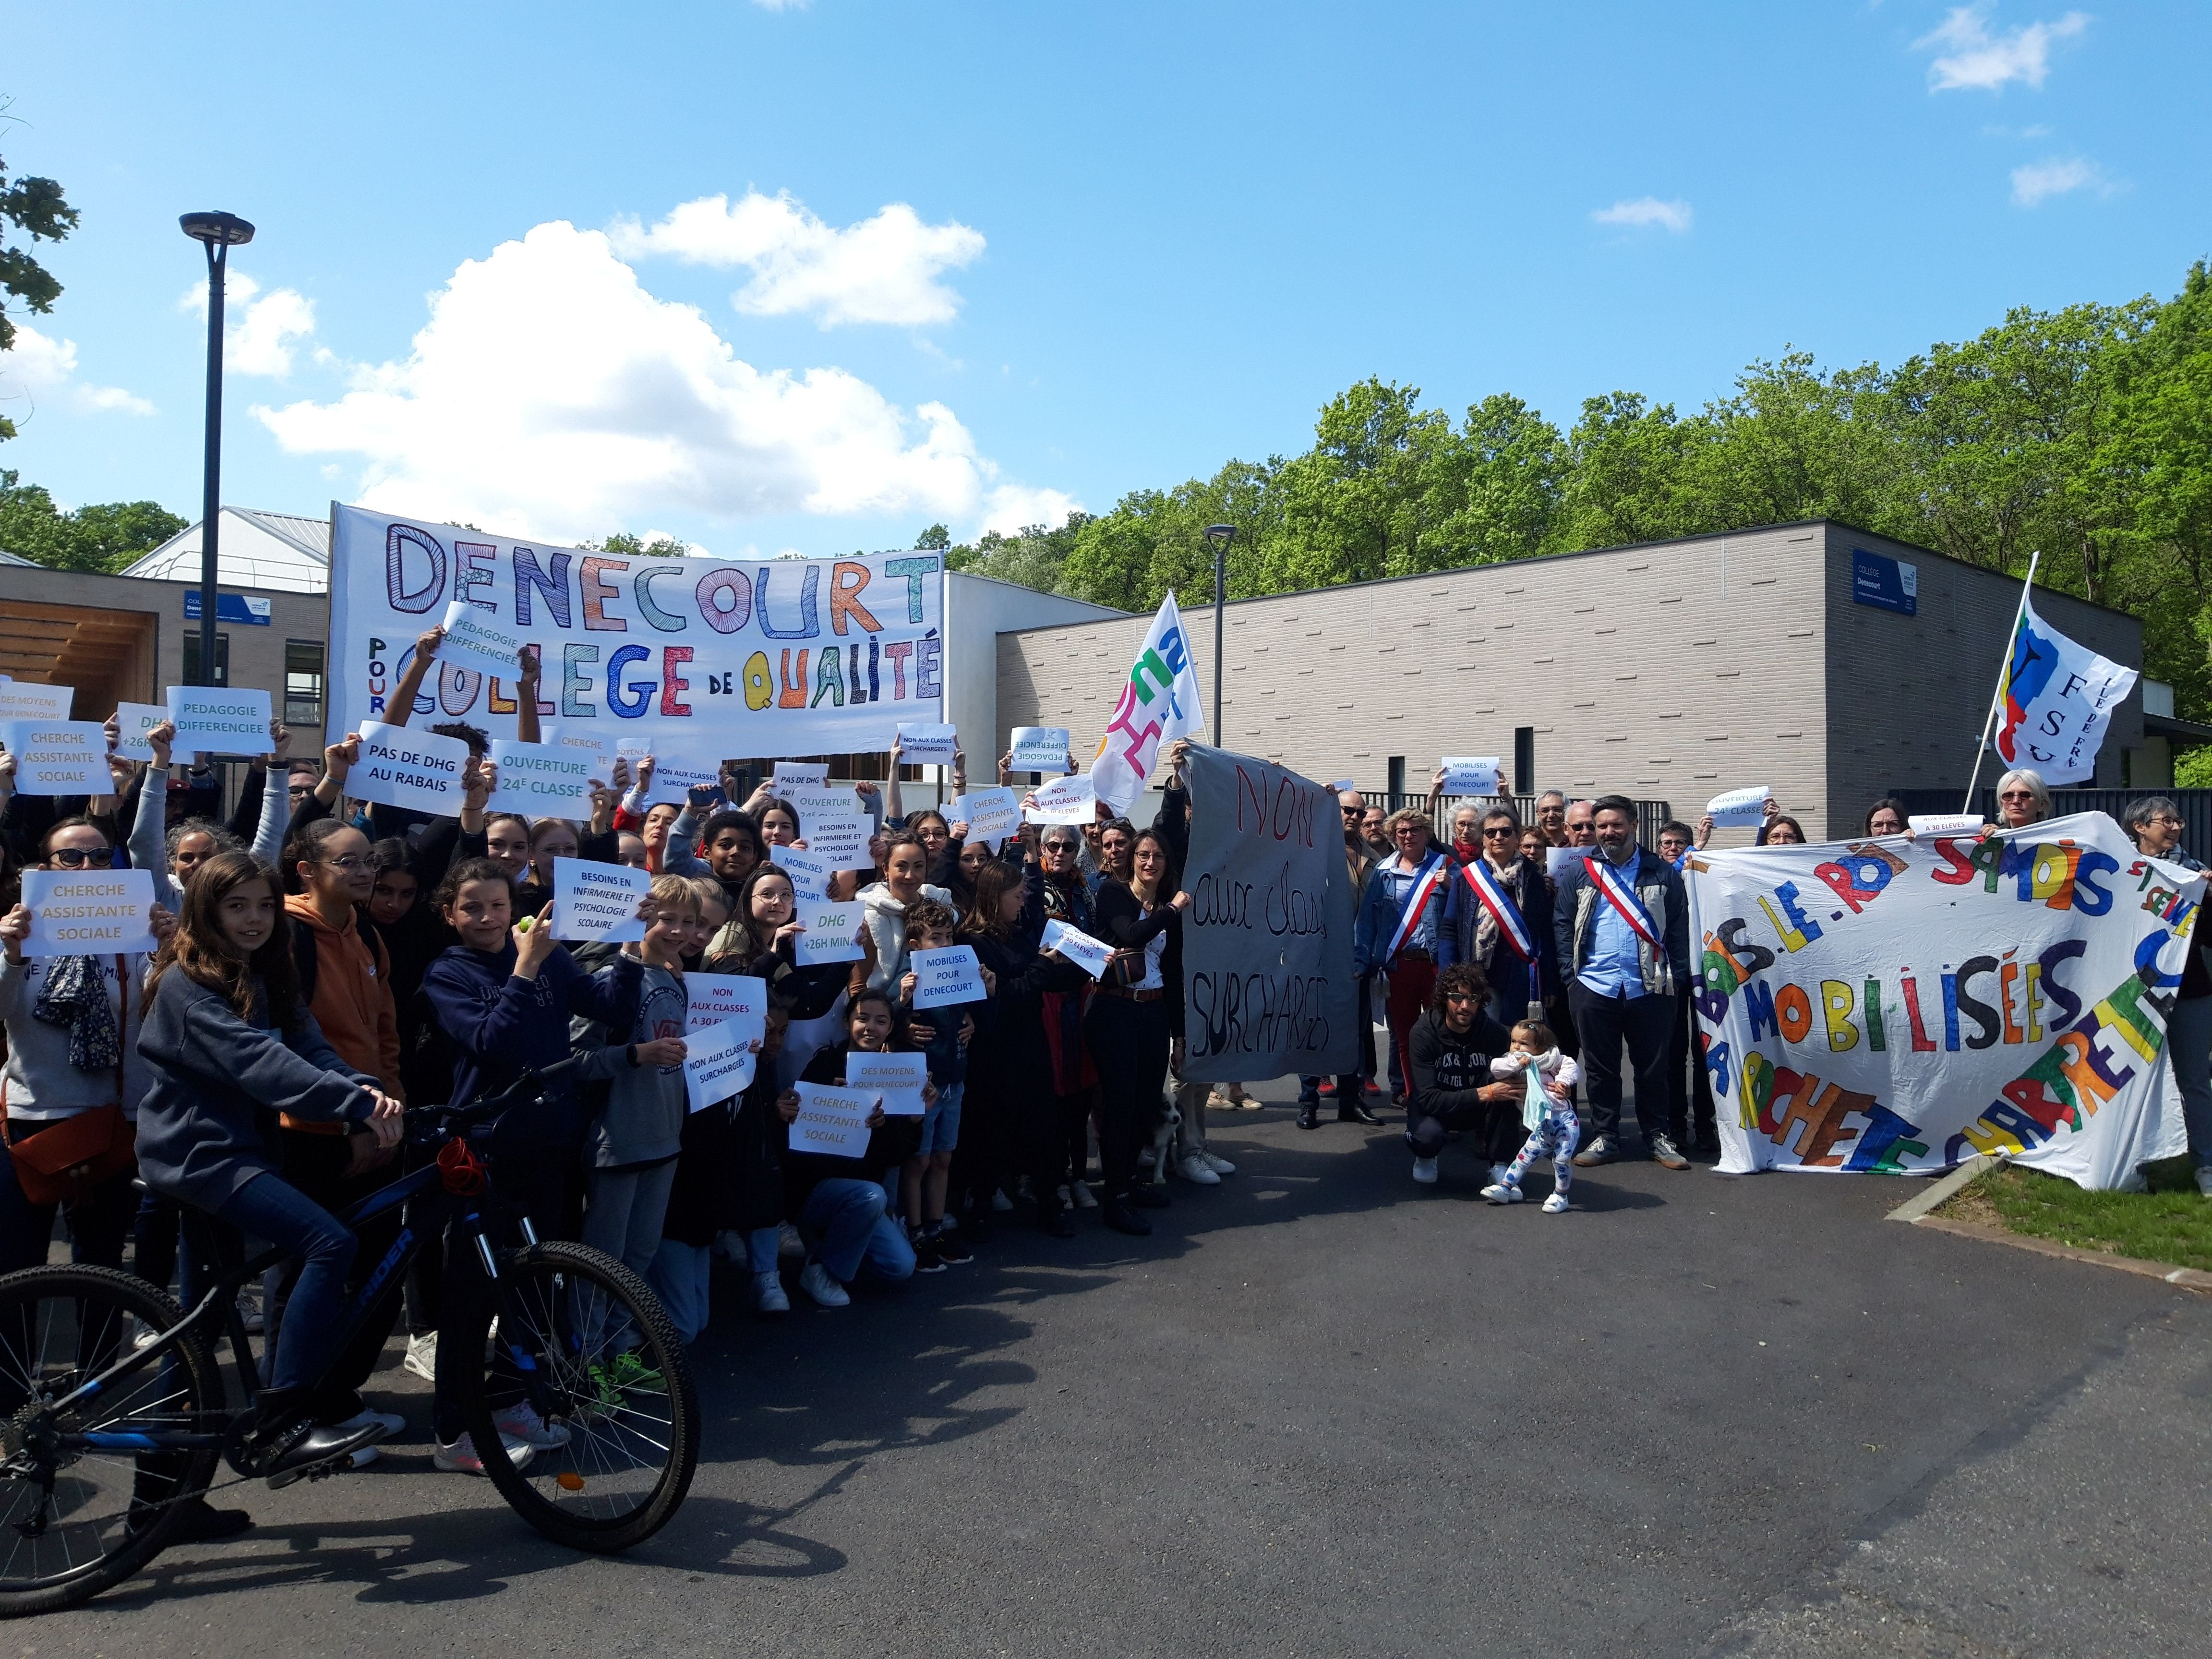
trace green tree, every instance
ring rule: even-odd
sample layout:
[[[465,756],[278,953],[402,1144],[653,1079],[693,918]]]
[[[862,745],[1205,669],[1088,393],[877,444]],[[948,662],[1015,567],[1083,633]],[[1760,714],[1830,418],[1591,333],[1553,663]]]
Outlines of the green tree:
[[[59,509],[44,486],[21,484],[16,470],[0,470],[0,549],[55,568],[100,572],[113,572],[188,526],[188,521],[149,501],[88,505],[68,513]]]
[[[920,533],[913,545],[916,550],[946,550],[952,544],[947,526],[940,522],[930,526]]]
[[[9,313],[12,304],[33,313],[46,314],[63,287],[33,257],[37,240],[63,240],[77,225],[79,211],[67,204],[59,184],[51,179],[27,176],[9,179],[3,160],[0,160],[0,353],[12,348],[17,328]],[[0,416],[0,441],[15,436],[17,429],[11,420]],[[32,246],[15,245],[13,234],[19,232],[29,238]]]

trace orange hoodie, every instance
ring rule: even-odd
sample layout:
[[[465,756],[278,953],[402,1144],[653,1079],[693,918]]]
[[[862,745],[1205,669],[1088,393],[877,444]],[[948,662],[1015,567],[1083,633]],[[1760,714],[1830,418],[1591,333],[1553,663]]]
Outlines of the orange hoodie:
[[[379,1079],[384,1091],[396,1098],[401,1098],[399,1046],[395,1007],[389,985],[389,962],[380,940],[367,942],[349,910],[341,930],[325,923],[307,895],[291,895],[285,902],[295,926],[307,927],[313,935],[317,957],[316,987],[309,1008],[331,1047],[355,1069]],[[284,1126],[311,1133],[343,1133],[347,1126],[318,1121],[296,1121],[286,1115]]]

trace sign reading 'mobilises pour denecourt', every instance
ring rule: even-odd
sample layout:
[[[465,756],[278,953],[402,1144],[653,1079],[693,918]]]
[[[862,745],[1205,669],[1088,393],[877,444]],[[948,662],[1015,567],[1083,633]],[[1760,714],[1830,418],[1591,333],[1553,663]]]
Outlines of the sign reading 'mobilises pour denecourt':
[[[541,719],[605,726],[647,736],[662,761],[886,749],[898,721],[943,720],[944,637],[941,554],[917,550],[843,559],[729,561],[622,556],[534,543],[333,505],[329,705],[336,733],[386,716],[386,700],[410,658],[415,637],[461,600],[491,635],[494,653],[517,639],[539,650]],[[441,661],[422,686],[414,714],[427,720],[465,719],[501,738],[516,736],[517,688],[513,678],[481,667],[477,662]]]

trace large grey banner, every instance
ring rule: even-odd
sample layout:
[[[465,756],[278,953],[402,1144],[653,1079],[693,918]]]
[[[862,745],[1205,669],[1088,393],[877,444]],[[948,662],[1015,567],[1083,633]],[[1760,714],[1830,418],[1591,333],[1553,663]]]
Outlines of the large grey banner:
[[[1181,884],[1193,897],[1183,920],[1186,1078],[1196,1081],[1260,1081],[1282,1074],[1345,1074],[1358,1067],[1357,993],[1351,964],[1356,896],[1351,890],[1337,804],[1327,788],[1270,763],[1193,743],[1185,770],[1192,805],[1188,860]]]

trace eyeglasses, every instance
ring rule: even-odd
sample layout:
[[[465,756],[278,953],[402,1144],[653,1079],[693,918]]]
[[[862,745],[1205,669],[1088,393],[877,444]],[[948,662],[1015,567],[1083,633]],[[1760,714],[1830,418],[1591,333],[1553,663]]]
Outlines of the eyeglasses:
[[[2036,798],[2032,792],[2025,791],[1999,792],[1999,799],[2008,801],[2033,801]]]
[[[370,866],[370,859],[362,855],[346,855],[339,858],[319,860],[325,865],[347,873],[351,873]]]
[[[48,862],[59,867],[74,869],[85,866],[110,855],[105,849],[96,853],[72,848],[52,848],[47,855]]]

